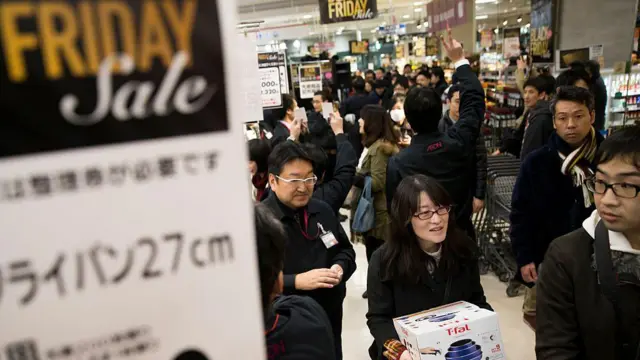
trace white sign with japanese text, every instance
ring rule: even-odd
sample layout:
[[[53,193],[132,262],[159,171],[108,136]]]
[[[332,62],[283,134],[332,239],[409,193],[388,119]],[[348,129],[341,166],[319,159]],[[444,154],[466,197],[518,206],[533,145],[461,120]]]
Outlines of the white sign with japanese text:
[[[262,101],[262,107],[277,107],[281,106],[282,98],[280,82],[280,73],[278,68],[273,67],[259,69],[260,75],[260,81]]]
[[[37,2],[18,0],[0,3],[4,48],[24,49],[7,58],[0,52],[0,114],[0,356],[2,360],[144,359],[159,360],[265,359],[264,332],[246,163],[237,160],[247,158],[240,109],[243,105],[242,85],[232,72],[240,54],[235,46],[236,2],[229,0],[168,0],[162,1],[114,0]],[[70,40],[59,53],[46,52],[47,41],[26,42],[22,39],[61,35]]]

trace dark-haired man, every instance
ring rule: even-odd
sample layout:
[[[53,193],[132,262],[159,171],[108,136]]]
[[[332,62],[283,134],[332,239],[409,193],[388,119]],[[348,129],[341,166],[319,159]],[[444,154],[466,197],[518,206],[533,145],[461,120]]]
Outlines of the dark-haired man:
[[[552,240],[579,228],[582,222],[593,210],[593,201],[583,182],[592,174],[594,157],[601,138],[592,127],[595,115],[593,97],[589,90],[573,86],[559,87],[552,103],[554,114],[553,124],[556,129],[545,146],[534,151],[525,158],[517,178],[512,197],[512,210],[510,216],[511,229],[510,234],[512,246],[518,267],[516,278],[530,286],[534,285],[538,278],[537,271]],[[523,309],[525,320],[535,327],[535,289],[526,291]]]
[[[296,141],[301,141],[302,139],[303,133],[308,132],[301,119],[295,119],[295,112],[297,108],[297,103],[294,97],[288,94],[282,94],[281,100],[282,102],[282,108],[274,110],[274,115],[278,121],[275,125],[271,141],[273,146],[274,146],[288,139]]]
[[[373,81],[376,79],[376,75],[374,71],[370,69],[369,69],[365,71],[365,81]]]
[[[451,39],[445,42],[448,55],[455,65],[457,76],[463,88],[460,95],[460,120],[445,133],[441,133],[438,128],[442,113],[442,101],[434,89],[421,87],[412,88],[408,93],[404,105],[405,116],[411,127],[417,133],[412,139],[411,144],[389,160],[387,172],[386,191],[389,208],[397,187],[404,177],[416,174],[423,174],[434,178],[442,184],[458,206],[454,208],[458,224],[470,234],[474,233],[471,221],[472,203],[469,191],[475,184],[475,178],[469,176],[470,154],[474,154],[479,128],[485,111],[484,90],[463,54],[462,47],[459,42]]]
[[[473,206],[473,212],[477,213],[484,207],[484,203],[487,180],[487,152],[484,137],[480,132],[476,141],[475,156],[470,159],[470,167],[473,171],[469,173],[475,177],[475,184],[471,187],[469,196],[473,198],[472,202]],[[447,95],[447,103],[450,109],[445,112],[439,124],[439,130],[444,134],[460,120],[460,93],[463,88],[459,85],[454,85],[449,88]]]
[[[589,60],[584,62],[578,61],[572,62],[570,65],[571,69],[584,69],[588,74],[590,78],[590,87],[595,99],[595,103],[596,119],[593,127],[598,131],[604,130],[605,118],[605,114],[608,98],[606,86],[600,74],[600,65],[597,61]]]
[[[412,74],[412,66],[409,64],[405,64],[404,68],[403,69],[403,76],[408,77]]]
[[[355,125],[360,117],[360,111],[365,105],[372,104],[377,104],[378,100],[373,96],[369,96],[365,91],[365,84],[364,79],[357,77],[352,83],[355,93],[344,101],[342,103],[340,109],[340,113],[343,118],[345,118],[349,115],[353,115],[355,119]],[[348,130],[347,129],[349,139],[359,159],[359,157],[363,150],[363,145],[362,144],[358,126],[350,126]],[[379,72],[376,69],[376,74]]]
[[[553,241],[549,247],[539,273],[537,310],[536,351],[538,359],[582,359],[589,360],[612,359],[640,359],[640,215],[640,127],[634,126],[619,130],[603,141],[595,158],[596,170],[595,177],[587,180],[587,186],[593,193],[596,209],[582,224],[581,228]]]
[[[408,91],[410,87],[408,78],[404,76],[399,76],[396,80],[396,82],[393,89],[393,95],[401,94],[405,95]]]
[[[383,80],[385,76],[385,70],[382,68],[377,68],[375,71],[375,80]]]
[[[314,174],[312,160],[299,144],[288,140],[274,148],[269,157],[269,182],[272,192],[264,202],[284,225],[288,239],[285,250],[285,259],[283,271],[284,293],[310,296],[320,304],[326,312],[331,323],[334,336],[336,359],[342,359],[342,347],[341,342],[343,303],[346,292],[345,284],[356,269],[354,249],[331,207],[324,202],[311,197],[318,179]]]
[[[424,87],[428,87],[430,86],[431,74],[427,71],[422,70],[417,76],[416,79],[417,85]]]
[[[335,136],[328,122],[323,113],[323,108],[324,104],[328,103],[325,92],[319,91],[314,94],[312,101],[313,110],[308,112],[307,113],[309,133],[307,142],[314,144],[328,151],[332,151],[335,156],[336,144]]]
[[[269,360],[280,360],[303,359],[316,360],[335,359],[334,343],[331,325],[325,312],[317,302],[309,297],[304,296],[288,295],[281,296],[283,285],[283,272],[285,252],[286,233],[280,221],[274,216],[272,211],[262,204],[257,204],[254,213],[256,238],[261,289],[261,295],[264,317],[267,356]]]
[[[558,87],[563,86],[575,86],[580,87],[586,89],[590,89],[590,85],[591,79],[588,73],[584,67],[577,67],[566,70],[559,74],[556,80],[556,84]]]
[[[440,98],[442,98],[445,91],[448,87],[445,77],[444,71],[441,67],[435,66],[431,68],[431,85],[434,89]]]

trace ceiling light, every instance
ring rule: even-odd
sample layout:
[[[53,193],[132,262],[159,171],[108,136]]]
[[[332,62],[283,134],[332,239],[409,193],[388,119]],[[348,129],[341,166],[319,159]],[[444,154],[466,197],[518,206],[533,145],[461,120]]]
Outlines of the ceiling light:
[[[422,8],[415,8],[414,11],[417,12],[421,12],[422,10]]]
[[[312,36],[316,34],[315,32],[309,32],[309,35]]]
[[[493,3],[497,3],[497,1],[495,0],[476,0],[476,4],[482,4]]]
[[[512,7],[513,12],[514,11],[517,10],[517,7]]]
[[[499,28],[495,28],[497,29],[494,29],[494,33],[497,34],[499,33]]]
[[[302,17],[305,19],[311,19],[313,16],[311,14],[307,14]]]
[[[422,27],[422,24],[418,24],[417,27],[419,29],[423,28]]]
[[[376,30],[375,28],[371,30],[371,33],[376,33],[377,29]]]
[[[504,25],[502,26],[506,26],[508,24],[508,20],[504,20],[502,24]]]
[[[297,49],[300,48],[301,44],[299,40],[296,39],[293,43],[293,47]]]
[[[423,27],[429,27],[429,22],[427,21],[426,22],[425,21],[423,25],[425,26]]]
[[[410,18],[410,15],[407,14],[402,16],[404,17],[402,18],[406,19]]]
[[[520,23],[522,22],[522,16],[520,16],[517,18],[517,22]]]
[[[477,20],[481,20],[488,19],[488,15],[478,15],[474,18]]]
[[[530,23],[528,23],[524,26],[528,28],[529,26],[530,28]]]
[[[423,5],[423,2],[419,1],[415,2],[412,4],[415,6],[419,6]]]

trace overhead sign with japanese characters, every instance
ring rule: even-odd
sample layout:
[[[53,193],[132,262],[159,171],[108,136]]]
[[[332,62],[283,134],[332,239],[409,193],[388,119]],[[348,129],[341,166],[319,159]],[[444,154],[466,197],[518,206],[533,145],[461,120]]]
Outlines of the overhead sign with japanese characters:
[[[434,0],[426,4],[427,10],[427,19],[429,31],[437,31],[446,30],[448,26],[453,27],[465,24],[467,22],[468,18],[466,11],[466,4],[468,0]]]
[[[263,327],[248,188],[246,166],[236,160],[246,154],[238,108],[243,106],[242,86],[230,71],[237,62],[235,20],[236,2],[229,0],[184,0],[140,1],[136,0],[0,1],[0,249],[0,360],[134,359],[209,360],[230,358],[265,359]],[[228,309],[242,309],[240,317]]]
[[[300,65],[298,68],[299,73],[300,95],[300,99],[306,99],[313,98],[314,93],[322,90],[322,83],[321,66],[318,62],[313,64],[305,65]]]
[[[376,18],[378,14],[377,4],[377,0],[319,0],[320,13],[321,23],[325,24],[350,21],[367,20]]]

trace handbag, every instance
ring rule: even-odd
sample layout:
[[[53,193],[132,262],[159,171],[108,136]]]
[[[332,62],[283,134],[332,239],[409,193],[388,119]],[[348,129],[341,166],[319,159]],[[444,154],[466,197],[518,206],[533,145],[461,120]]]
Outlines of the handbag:
[[[353,231],[359,233],[364,233],[369,231],[375,227],[375,212],[372,193],[372,180],[370,176],[366,176],[365,179],[365,183],[355,212],[352,227],[351,225]]]

